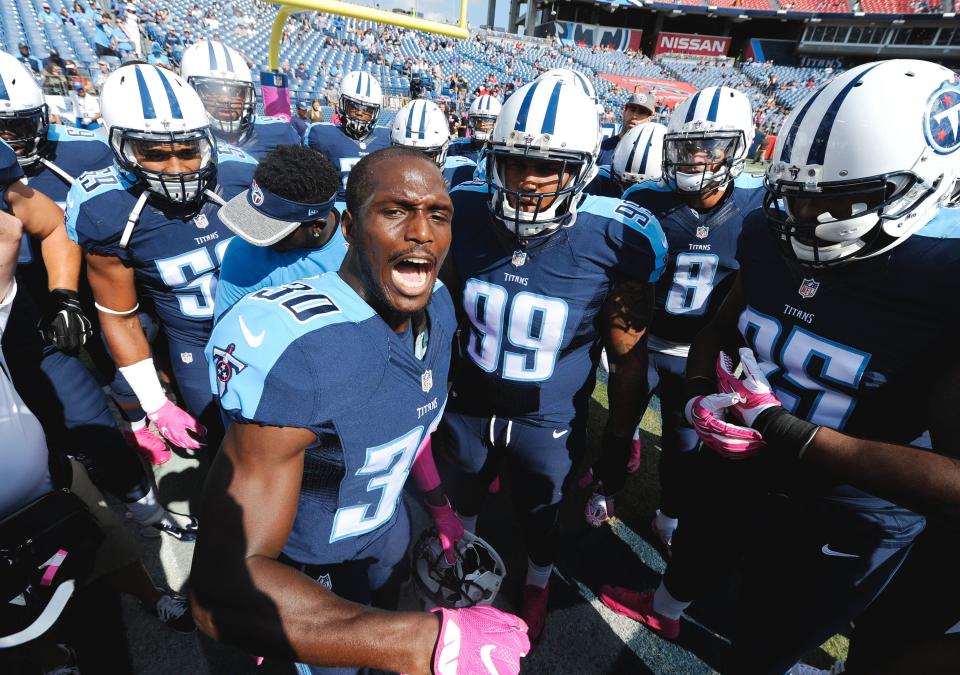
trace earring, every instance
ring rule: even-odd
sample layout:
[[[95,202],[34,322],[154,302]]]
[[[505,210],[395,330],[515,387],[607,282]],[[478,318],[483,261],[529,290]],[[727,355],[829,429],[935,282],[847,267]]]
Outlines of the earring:
[[[321,233],[318,229],[314,229],[313,228],[312,233],[313,238],[317,239],[321,237]]]

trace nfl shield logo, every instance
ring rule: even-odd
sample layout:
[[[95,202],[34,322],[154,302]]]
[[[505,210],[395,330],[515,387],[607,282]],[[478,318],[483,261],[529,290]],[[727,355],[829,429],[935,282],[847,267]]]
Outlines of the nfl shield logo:
[[[425,393],[429,392],[432,388],[433,384],[432,374],[432,370],[427,370],[422,374],[421,381],[422,391]]]
[[[207,216],[203,214],[199,214],[194,218],[194,222],[196,226],[200,229],[205,229],[209,224]]]
[[[518,267],[523,266],[525,263],[527,255],[525,251],[518,250],[513,253],[512,262],[513,266]]]
[[[193,354],[190,352],[181,352],[180,356],[183,363],[186,364],[191,364],[193,361]]]
[[[798,292],[801,297],[805,299],[812,298],[816,293],[819,287],[820,283],[812,279],[803,279]]]
[[[330,576],[328,573],[320,576],[316,579],[319,584],[324,588],[328,590],[332,590],[332,581]]]
[[[696,237],[699,239],[706,239],[709,235],[709,226],[698,226],[696,229]]]

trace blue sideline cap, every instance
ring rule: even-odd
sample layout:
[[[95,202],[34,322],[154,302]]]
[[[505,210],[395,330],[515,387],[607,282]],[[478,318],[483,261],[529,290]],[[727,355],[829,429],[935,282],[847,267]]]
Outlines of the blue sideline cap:
[[[248,190],[238,195],[225,204],[219,212],[221,220],[232,231],[246,241],[256,246],[269,246],[281,240],[305,223],[326,219],[335,201],[336,193],[332,194],[327,202],[308,204],[288,200],[263,188],[254,180]]]

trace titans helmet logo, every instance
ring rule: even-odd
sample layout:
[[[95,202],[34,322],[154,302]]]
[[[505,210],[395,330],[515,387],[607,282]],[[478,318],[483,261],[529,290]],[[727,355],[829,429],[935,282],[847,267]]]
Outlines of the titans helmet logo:
[[[960,148],[960,85],[955,81],[945,81],[930,96],[923,120],[925,138],[928,144],[936,153],[944,155],[953,153]]]

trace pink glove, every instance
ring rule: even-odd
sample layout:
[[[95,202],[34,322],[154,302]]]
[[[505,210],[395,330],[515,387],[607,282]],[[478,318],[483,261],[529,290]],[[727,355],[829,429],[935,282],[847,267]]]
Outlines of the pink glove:
[[[464,537],[464,527],[451,506],[448,499],[443,506],[435,506],[428,503],[427,505],[438,533],[444,555],[448,564],[452,565],[455,561],[455,545]]]
[[[441,626],[436,648],[434,652],[433,671],[435,675],[469,675],[478,674],[501,675],[518,675],[520,668],[520,659],[529,653],[530,644],[527,634],[527,626],[522,619],[489,606],[476,606],[457,610],[436,607],[433,611],[441,617]]]
[[[767,408],[783,406],[780,400],[776,397],[757,362],[752,350],[748,348],[740,348],[739,353],[743,376],[742,380],[734,374],[733,360],[724,352],[720,352],[716,366],[720,392],[733,394],[738,397],[738,402],[731,410],[749,426],[752,426],[758,415]]]
[[[161,436],[175,445],[188,450],[197,450],[206,446],[200,439],[208,433],[204,426],[188,413],[167,400],[159,409],[148,414],[149,419],[154,422]],[[197,438],[192,437],[188,432],[192,432]]]
[[[739,401],[737,395],[725,393],[705,396],[698,396],[690,400],[685,407],[685,414],[688,421],[694,428],[702,443],[730,459],[738,459],[753,456],[764,446],[761,434],[755,430],[724,421],[724,409],[736,405]]]
[[[614,497],[601,494],[597,489],[586,504],[585,513],[586,522],[593,527],[599,528],[611,517],[615,516],[614,509]]]

